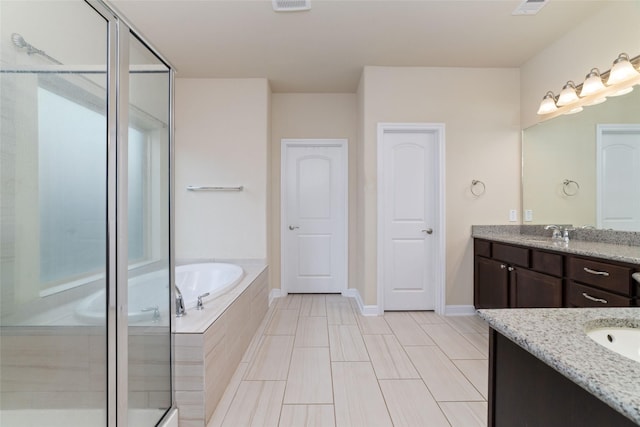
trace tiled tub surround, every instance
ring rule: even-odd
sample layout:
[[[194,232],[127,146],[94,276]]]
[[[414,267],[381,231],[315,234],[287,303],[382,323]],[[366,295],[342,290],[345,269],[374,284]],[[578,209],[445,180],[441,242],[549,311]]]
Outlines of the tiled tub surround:
[[[176,320],[175,349],[175,390],[176,402],[179,412],[179,427],[204,427],[212,415],[230,380],[268,309],[268,270],[264,264],[241,263],[246,275],[235,288],[211,301],[205,301],[205,307],[202,311],[187,307],[187,315]]]
[[[575,383],[636,423],[640,424],[640,365],[599,345],[586,335],[586,330],[600,326],[625,326],[640,327],[640,308],[602,308],[596,309],[582,308],[580,309],[531,309],[479,310],[480,316],[488,322],[491,327]]]
[[[597,230],[579,229],[570,232],[570,239],[568,243],[551,241],[551,230],[544,230],[544,226],[518,225],[500,225],[498,226],[472,226],[472,237],[531,247],[559,252],[634,264],[640,264],[640,233],[609,230]]]

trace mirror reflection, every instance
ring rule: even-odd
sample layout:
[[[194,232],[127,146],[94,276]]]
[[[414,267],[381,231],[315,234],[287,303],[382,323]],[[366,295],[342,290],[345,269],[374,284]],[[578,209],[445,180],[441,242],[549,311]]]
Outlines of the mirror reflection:
[[[634,91],[624,96],[612,97],[602,104],[587,107],[580,113],[561,116],[538,124],[524,130],[522,148],[523,178],[522,176],[524,224],[571,224],[579,226],[630,231],[640,231],[640,90],[636,87]]]

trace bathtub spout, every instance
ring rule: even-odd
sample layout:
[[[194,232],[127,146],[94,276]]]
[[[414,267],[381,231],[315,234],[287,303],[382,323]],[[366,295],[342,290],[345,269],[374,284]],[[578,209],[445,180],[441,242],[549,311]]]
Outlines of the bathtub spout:
[[[181,317],[187,314],[185,309],[184,300],[181,292],[178,286],[176,284],[175,286],[176,294],[176,298],[175,302],[176,306],[176,317]]]

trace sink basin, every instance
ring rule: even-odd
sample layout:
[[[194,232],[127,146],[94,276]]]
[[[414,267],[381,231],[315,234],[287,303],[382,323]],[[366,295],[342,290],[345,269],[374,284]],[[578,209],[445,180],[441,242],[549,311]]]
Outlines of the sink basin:
[[[592,329],[587,331],[587,335],[597,343],[612,351],[640,363],[640,328],[620,327],[602,327]]]

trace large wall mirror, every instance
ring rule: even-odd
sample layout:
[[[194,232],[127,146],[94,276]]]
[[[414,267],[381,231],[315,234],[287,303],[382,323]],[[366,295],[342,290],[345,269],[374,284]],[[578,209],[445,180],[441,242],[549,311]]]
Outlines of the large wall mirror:
[[[523,131],[522,155],[523,173],[523,217],[525,224],[572,224],[577,227],[583,226],[630,231],[640,231],[640,88],[636,87],[634,91],[626,95],[610,98],[604,103],[584,108],[582,112],[558,117],[535,125]]]

